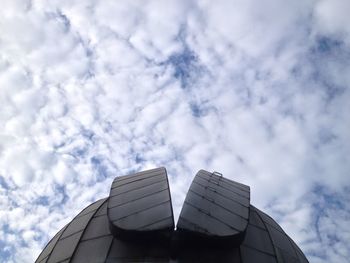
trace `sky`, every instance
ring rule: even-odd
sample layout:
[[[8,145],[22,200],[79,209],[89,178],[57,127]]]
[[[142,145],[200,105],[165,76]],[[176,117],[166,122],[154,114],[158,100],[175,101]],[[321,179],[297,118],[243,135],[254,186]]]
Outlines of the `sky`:
[[[312,263],[347,262],[350,257],[350,178],[350,15],[350,0],[315,0],[281,1],[274,0],[148,1],[1,0],[0,19],[0,262],[33,262],[51,237],[89,203],[108,196],[111,182],[116,177],[151,168],[163,166],[167,168],[176,220],[192,179],[199,169],[221,172],[225,177],[251,186],[251,203],[271,215],[296,242]]]

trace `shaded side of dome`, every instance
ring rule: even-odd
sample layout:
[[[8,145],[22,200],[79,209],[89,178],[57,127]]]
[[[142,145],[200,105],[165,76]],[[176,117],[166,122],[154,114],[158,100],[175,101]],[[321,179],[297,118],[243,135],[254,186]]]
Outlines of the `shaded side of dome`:
[[[251,206],[251,211],[255,210],[263,222],[271,240],[278,262],[300,262],[304,263],[308,261],[305,256],[300,249],[295,243],[284,231],[278,224],[277,222],[268,215],[255,207]]]

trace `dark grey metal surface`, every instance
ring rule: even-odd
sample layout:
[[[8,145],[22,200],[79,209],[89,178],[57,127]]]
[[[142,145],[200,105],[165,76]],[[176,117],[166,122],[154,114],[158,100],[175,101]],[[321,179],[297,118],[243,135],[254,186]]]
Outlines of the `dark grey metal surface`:
[[[187,232],[201,237],[206,236],[210,239],[214,238],[217,240],[221,238],[226,240],[229,239],[240,242],[243,237],[248,224],[250,199],[250,191],[249,187],[226,179],[220,174],[212,173],[202,170],[200,170],[195,177],[191,185],[185,200],[177,225],[177,230]]]
[[[257,210],[259,214],[265,225],[271,239],[279,263],[280,262],[307,262],[306,257],[301,257],[297,250],[294,246],[290,238],[283,230],[272,218],[261,211]]]
[[[118,177],[113,181],[108,202],[107,212],[112,232],[116,235],[143,235],[153,233],[169,233],[169,237],[174,228],[173,214],[167,175],[165,168],[158,168],[126,176]]]
[[[73,219],[70,223],[60,230],[44,249],[39,256],[36,262],[41,263],[59,262],[63,261],[68,260],[72,257],[84,231],[87,227],[90,220],[93,216],[96,211],[107,199],[106,198],[98,201],[92,204],[87,207]]]
[[[212,174],[201,170],[192,183],[188,196],[193,204],[208,209],[217,217],[227,214],[218,215],[215,209],[218,206],[238,214],[246,220],[245,228],[241,230],[242,238],[238,243],[235,239],[225,239],[224,245],[220,246],[210,243],[202,243],[199,238],[196,242],[189,242],[192,232],[199,230],[200,237],[209,237],[202,229],[189,226],[190,232],[171,229],[171,236],[167,239],[152,235],[154,229],[164,229],[162,224],[154,223],[155,227],[145,231],[153,237],[147,240],[136,238],[126,239],[114,231],[110,224],[110,216],[107,212],[111,198],[99,200],[86,208],[59,232],[55,236],[47,245],[35,262],[75,262],[86,263],[109,262],[204,262],[270,263],[308,262],[302,251],[298,247],[272,218],[250,204],[246,210],[247,198],[249,203],[249,188],[245,186]],[[144,180],[138,180],[139,176],[147,178],[157,177],[160,181],[153,181],[152,185],[157,185],[160,191],[164,177],[164,173],[161,169],[132,176],[119,178],[118,182],[114,181],[113,185],[128,185],[128,195],[123,199],[126,203],[133,199],[129,189],[134,189],[135,196],[141,199],[145,198],[137,189],[148,187]],[[196,182],[198,176],[202,177],[197,181],[206,180],[208,186],[216,185],[217,191],[209,195],[215,202],[202,202],[205,196],[206,191],[199,200],[192,190],[201,191]],[[206,220],[200,221],[202,227],[208,229],[213,233],[222,233],[227,236],[226,230],[233,231],[220,221],[214,219],[208,223]],[[224,192],[221,187],[231,192],[235,191],[245,198],[234,201],[221,195]],[[178,222],[186,217],[190,221],[198,222],[191,216],[198,215],[198,210],[189,215],[184,209]],[[150,212],[145,220],[161,222]],[[233,224],[230,216],[221,218],[228,224]],[[157,195],[158,201],[161,203],[163,197]],[[129,185],[135,183],[136,187]],[[216,224],[219,230],[215,229]]]

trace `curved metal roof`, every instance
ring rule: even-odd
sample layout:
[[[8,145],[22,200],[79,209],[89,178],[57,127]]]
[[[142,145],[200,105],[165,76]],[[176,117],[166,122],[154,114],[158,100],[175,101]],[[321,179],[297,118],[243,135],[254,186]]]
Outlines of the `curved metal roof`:
[[[272,218],[250,204],[249,197],[249,187],[224,178],[220,174],[207,172],[203,170],[199,171],[193,181],[188,193],[175,231],[168,181],[165,168],[159,168],[127,176],[117,177],[113,182],[109,197],[95,202],[86,208],[56,234],[44,249],[36,261],[40,263],[53,262],[206,262],[278,263],[283,262],[308,262],[303,253],[293,241]]]
[[[126,176],[118,177],[113,181],[108,202],[108,215],[112,232],[116,235],[123,235],[126,237],[133,234],[133,238],[162,232],[170,236],[175,226],[174,221],[167,175],[165,168],[158,168]]]

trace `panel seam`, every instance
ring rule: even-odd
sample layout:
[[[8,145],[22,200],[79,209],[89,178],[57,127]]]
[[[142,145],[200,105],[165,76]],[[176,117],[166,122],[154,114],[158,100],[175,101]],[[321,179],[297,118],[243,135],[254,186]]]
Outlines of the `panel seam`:
[[[57,240],[52,249],[48,255],[39,261],[38,262],[38,263],[45,259],[46,258],[48,260],[50,256],[56,245],[60,239],[60,237],[61,237],[68,226],[70,224],[66,224],[62,229],[62,231],[60,235],[58,236]],[[37,259],[37,261],[40,257],[40,256],[45,250],[50,243],[51,239],[46,245],[45,247],[39,255]],[[36,260],[35,262],[37,262]]]
[[[278,260],[276,247],[271,235],[269,230],[261,216],[259,212],[260,212],[260,211],[256,209],[257,214],[264,225],[265,227],[271,242],[273,249],[275,253],[275,258],[277,263],[279,263],[279,260]]]
[[[73,253],[72,254],[68,259],[68,263],[70,263],[76,253],[77,247],[78,247],[83,236],[85,232],[85,231],[90,223],[94,216],[104,203],[108,201],[108,198],[106,198],[106,200],[101,203],[95,211],[94,215],[92,215],[92,216],[87,223],[85,227],[82,231],[82,233],[76,246],[74,249]],[[74,220],[73,218],[72,222]]]

